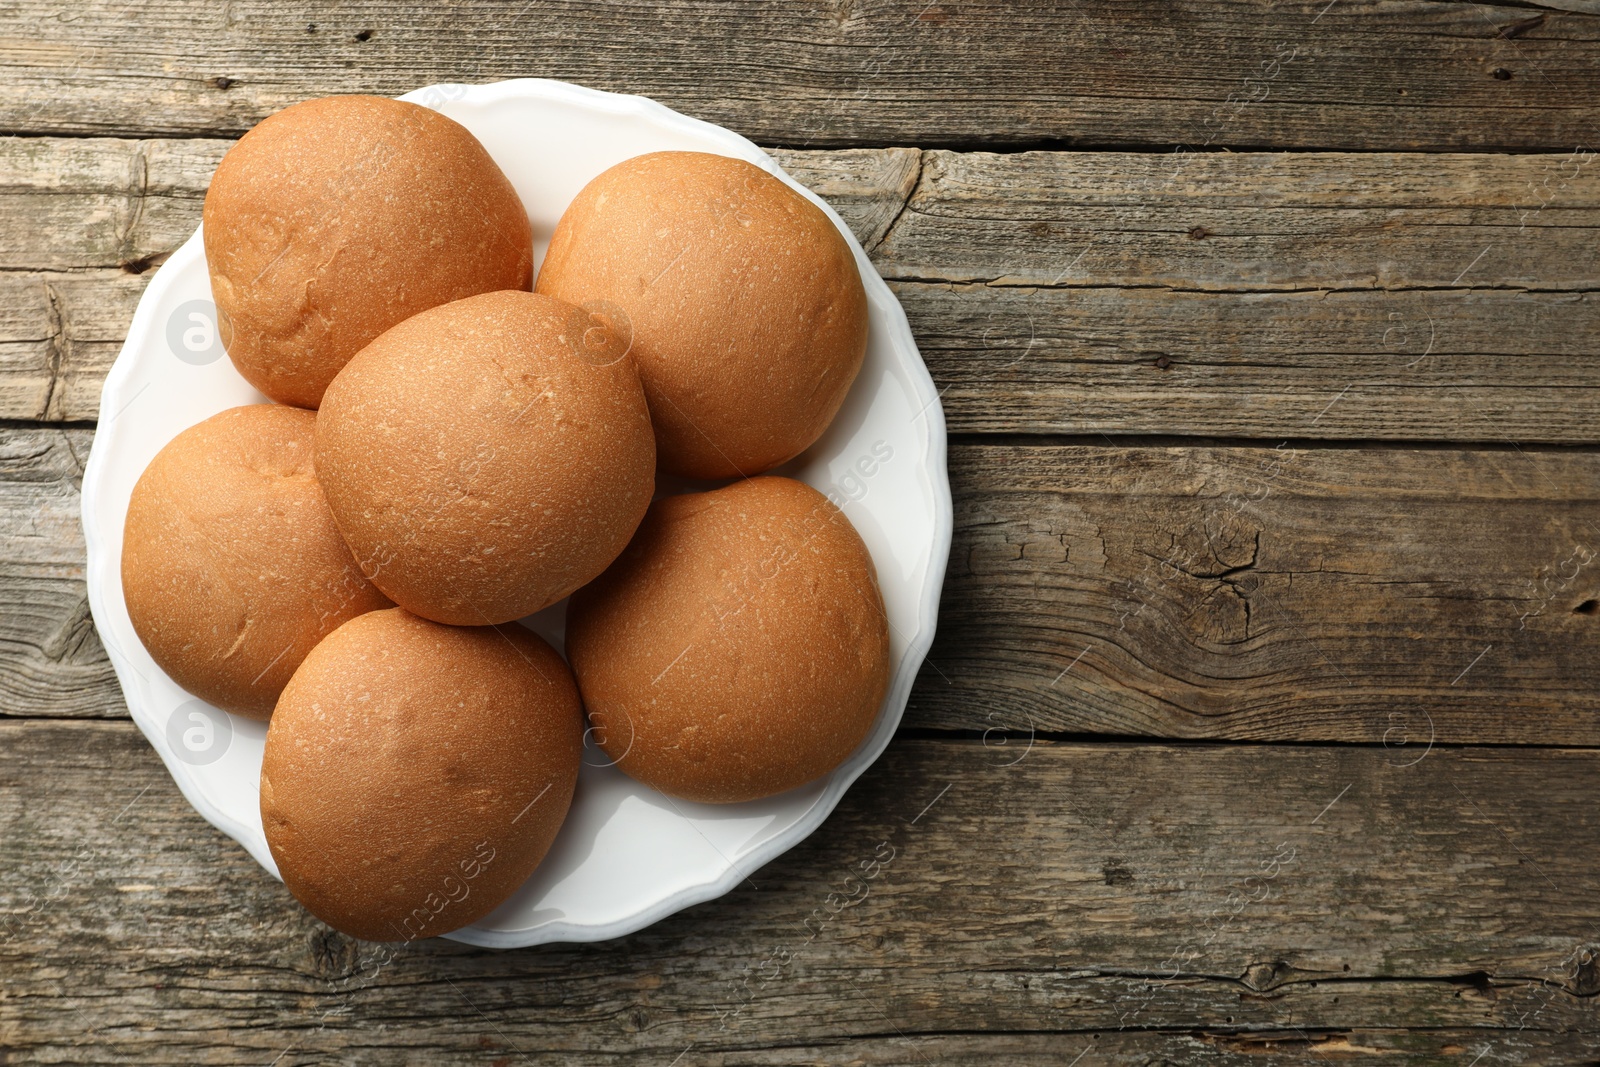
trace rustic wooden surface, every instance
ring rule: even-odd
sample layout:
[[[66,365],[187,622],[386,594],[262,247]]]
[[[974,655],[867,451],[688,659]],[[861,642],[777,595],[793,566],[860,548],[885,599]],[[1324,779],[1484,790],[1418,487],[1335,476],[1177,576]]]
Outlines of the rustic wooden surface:
[[[1446,743],[1600,745],[1600,478],[1600,454],[1588,452],[1013,444],[957,442],[951,456],[955,532],[938,637],[904,722],[909,728],[1383,744],[1403,737]],[[76,485],[93,436],[87,429],[0,429],[0,496],[8,571],[0,586],[0,700],[11,714],[83,717],[126,716],[110,666],[89,621],[82,583],[83,547]]]
[[[136,734],[119,723],[0,722],[0,820],[9,848],[0,891],[31,906],[0,926],[4,958],[30,962],[6,975],[6,1039],[23,1063],[511,1062],[966,1063],[1015,1055],[1096,1063],[1354,1061],[1396,1050],[1441,1062],[1571,1062],[1593,1044],[1600,977],[1592,900],[1599,894],[1596,751],[1504,748],[1437,750],[1424,759],[1376,747],[1122,745],[1038,742],[1025,754],[991,740],[901,740],[865,776],[823,830],[725,897],[608,944],[493,953],[438,941],[386,947],[355,943],[314,922],[231,842],[194,816]],[[871,880],[850,882],[865,859],[879,862]]]
[[[1591,440],[1600,402],[1592,340],[1600,320],[1600,154],[1468,155],[1277,153],[956,153],[903,149],[777,152],[778,159],[842,210],[905,306],[955,432],[1197,434],[1229,437],[1579,443]],[[89,421],[148,271],[195,229],[208,177],[229,142],[40,138],[0,141],[0,309],[0,418]]]
[[[0,233],[0,1063],[1215,1064],[1330,1063],[1554,1064],[1600,1061],[1600,430],[1600,4],[1370,0],[1021,3],[910,0],[315,3],[19,0],[1,11]],[[945,403],[956,527],[937,640],[895,742],[818,833],[726,896],[613,943],[494,953],[438,941],[397,949],[352,942],[320,925],[185,802],[130,722],[85,603],[78,490],[103,380],[152,271],[194,230],[210,173],[235,136],[275,109],[310,95],[548,76],[651,97],[751,136],[841,211],[901,299]]]
[[[762,0],[729,5],[718,0],[385,2],[82,0],[65,8],[48,0],[18,0],[7,8],[8,42],[0,85],[3,131],[236,136],[274,110],[307,96],[337,92],[399,93],[433,82],[544,76],[648,96],[769,143],[802,146],[1016,144],[1272,146],[1353,149],[1568,149],[1589,138],[1600,114],[1600,4],[1587,0],[1502,4],[1429,0],[1313,0],[1275,4],[1237,0],[1179,0],[1154,6],[1133,0]]]

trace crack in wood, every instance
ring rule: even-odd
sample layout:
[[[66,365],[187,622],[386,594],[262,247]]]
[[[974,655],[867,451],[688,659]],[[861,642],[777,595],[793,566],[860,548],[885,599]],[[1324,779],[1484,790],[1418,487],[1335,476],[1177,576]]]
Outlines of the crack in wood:
[[[46,297],[48,325],[48,358],[46,370],[45,391],[42,403],[38,407],[38,419],[45,420],[60,417],[60,395],[58,387],[64,366],[70,365],[72,348],[66,314],[60,294],[55,287],[48,282],[44,282],[43,287]]]
[[[909,181],[905,183],[905,193],[904,198],[879,237],[865,249],[869,257],[874,256],[888,241],[920,189],[925,169],[926,153],[918,150],[915,170]]]

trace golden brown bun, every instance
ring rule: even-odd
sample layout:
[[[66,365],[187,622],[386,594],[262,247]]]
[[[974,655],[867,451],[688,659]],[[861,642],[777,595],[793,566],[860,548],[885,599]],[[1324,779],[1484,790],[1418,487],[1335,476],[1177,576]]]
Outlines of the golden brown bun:
[[[504,623],[541,610],[595,577],[620,553],[643,516],[653,491],[654,445],[645,399],[633,364],[616,351],[597,361],[584,336],[595,331],[580,311],[544,295],[500,291],[422,312],[384,334],[351,360],[330,387],[317,417],[317,470],[338,526],[369,577],[399,605],[434,621],[464,625]]]
[[[696,152],[658,152],[629,159],[600,174],[581,191],[559,220],[535,289],[578,305],[620,307],[632,329],[632,350],[648,395],[662,469],[702,479],[758,474],[791,458],[812,444],[832,420],[862,365],[868,331],[867,298],[851,247],[823,211],[778,179],[742,160]]]
[[[532,275],[531,225],[515,190],[478,141],[462,125],[419,105],[373,96],[337,96],[298,103],[263,120],[230,149],[217,168],[203,206],[204,244],[223,343],[240,373],[263,393],[283,403],[314,408],[343,364],[381,332],[421,310],[470,295],[503,289],[529,289]]]
[[[268,730],[260,782],[262,820],[270,849],[287,887],[317,918],[354,937],[385,942],[435,936],[474,922],[495,908],[524,882],[544,857],[565,818],[577,779],[582,747],[582,708],[569,670],[548,644],[522,626],[450,628],[392,609],[361,616],[334,632],[309,655],[284,692]]]
[[[125,599],[133,627],[156,663],[184,689],[224,710],[262,720],[270,715],[284,685],[316,643],[348,619],[391,604],[363,578],[335,526],[312,468],[314,414],[271,404],[229,409],[183,431],[156,455],[134,486],[125,522],[121,569]]]
[[[572,597],[565,643],[597,740],[622,771],[672,796],[703,802],[737,802],[773,795],[826,774],[846,758],[867,734],[885,694],[890,669],[887,624],[871,558],[849,520],[819,492],[790,478],[762,477],[703,493],[663,498],[653,504],[634,541],[604,576]]]

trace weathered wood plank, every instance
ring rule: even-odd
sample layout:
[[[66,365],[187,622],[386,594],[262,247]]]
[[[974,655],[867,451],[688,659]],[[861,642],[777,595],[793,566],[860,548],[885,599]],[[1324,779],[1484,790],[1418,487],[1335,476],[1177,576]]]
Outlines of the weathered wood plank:
[[[0,271],[0,417],[52,421],[92,421],[97,418],[102,385],[122,345],[129,324],[148,279],[118,269],[101,269],[66,271]]]
[[[870,149],[824,152],[776,149],[779,162],[842,210],[886,277],[1017,287],[1076,285],[1258,290],[1447,288],[1471,278],[1466,287],[1579,290],[1600,288],[1600,265],[1592,253],[1600,223],[1600,154],[1593,152],[1508,156],[1317,153],[1209,153],[1189,155],[1081,152],[993,153]],[[9,269],[51,270],[146,265],[168,253],[194,230],[212,171],[231,141],[0,138],[0,251]]]
[[[13,137],[0,140],[0,245],[7,270],[70,270],[88,267],[122,267],[139,272],[172,251],[196,229],[209,177],[231,142],[210,140],[120,140]]]
[[[926,152],[919,186],[874,255],[881,274],[894,280],[944,394],[952,427],[964,430],[1510,441],[1591,441],[1600,405],[1593,340],[1600,332],[1595,292],[1600,283],[1600,151],[1549,158],[1271,153],[1160,156],[1120,154]]]
[[[281,887],[191,811],[129,724],[0,723],[0,1043],[17,1061],[87,1063],[441,1062],[476,1057],[557,1063],[690,1062],[962,1062],[1040,1054],[1066,1064],[1086,1048],[1095,1062],[1249,1062],[1319,1053],[1358,1063],[1390,1050],[1445,1063],[1567,1062],[1598,1039],[1594,852],[1600,841],[1592,794],[1600,752],[1436,749],[1415,766],[1397,766],[1381,749],[1037,744],[1022,758],[979,742],[897,741],[817,834],[725,897],[612,943],[496,953],[431,941],[391,950],[352,942],[308,919]]]
[[[1368,449],[1156,448],[988,446],[955,449],[951,466],[957,530],[934,649],[910,720],[918,725],[969,726],[979,717],[992,727],[1189,737],[1364,741],[1420,752],[1431,740],[1600,745],[1600,454]]]
[[[1171,434],[1278,440],[1294,438],[1453,442],[1582,444],[1596,442],[1600,400],[1593,339],[1600,334],[1600,293],[1518,293],[1500,290],[1213,293],[1128,288],[1017,288],[891,283],[912,324],[920,350],[940,388],[951,432],[1099,434]]]
[[[1592,339],[1600,334],[1600,299],[1593,293],[1526,293],[1503,291],[1208,294],[1139,289],[1018,289],[893,283],[938,385],[951,432],[1169,434],[1254,438],[1339,438],[1507,443],[1586,443],[1596,441],[1600,401]],[[99,393],[147,278],[111,268],[80,271],[0,273],[0,418],[92,421],[98,414]]]
[[[85,547],[80,521],[80,483],[92,436],[85,430],[19,431],[0,429],[0,716],[127,716],[121,693],[90,616],[85,587]]]
[[[120,0],[76,3],[69,18],[46,0],[24,0],[7,8],[0,35],[8,39],[0,69],[0,129],[100,134],[237,135],[270,112],[305,97],[346,92],[398,93],[433,82],[544,76],[649,96],[768,143],[821,145],[1069,142],[1096,145],[1199,145],[1430,149],[1568,148],[1592,141],[1600,110],[1600,17],[1582,1],[1542,6],[1355,0],[1265,4],[1243,0],[1192,0],[1153,6],[1110,0],[1079,3],[906,0],[718,3],[713,0],[651,0],[630,4],[497,0],[326,5],[239,0],[220,7],[195,0],[145,0],[134,17]]]
[[[1516,156],[1251,152],[1189,154],[1030,152],[1013,154],[925,151],[919,184],[875,258],[884,277],[1021,287],[1049,285],[1263,291],[1491,288],[1582,291],[1600,289],[1600,151]]]
[[[1318,1031],[1295,1027],[1276,1032],[1239,1034],[1224,1028],[1165,1034],[1148,1032],[1038,1033],[887,1034],[881,1037],[818,1044],[812,1042],[772,1049],[743,1049],[729,1053],[713,1052],[694,1062],[714,1067],[733,1065],[804,1064],[812,1067],[847,1062],[853,1066],[950,1064],[990,1067],[996,1063],[1044,1063],[1068,1065],[1081,1053],[1084,1064],[1144,1067],[1197,1063],[1226,1067],[1259,1067],[1263,1063],[1291,1063],[1389,1064],[1397,1054],[1410,1057],[1410,1062],[1464,1063],[1485,1046],[1501,1055],[1503,1063],[1578,1063],[1593,1050],[1589,1034],[1549,1034],[1527,1031],[1489,1042],[1474,1030],[1426,1031]]]
[[[952,430],[981,432],[1176,433],[1223,436],[1544,442],[1593,442],[1600,406],[1591,340],[1600,333],[1596,241],[1600,239],[1600,168],[1574,156],[1536,157],[1274,154],[1193,156],[1172,175],[1169,157],[1122,153],[961,154],[890,149],[779,153],[780,162],[837,206],[896,287],[939,385]],[[0,418],[88,420],[145,276],[126,273],[159,262],[191,232],[221,143],[43,139],[0,140],[0,252],[0,304]]]
[[[1056,731],[1172,737],[1366,742],[1416,752],[1428,743],[1600,744],[1600,454],[1313,448],[1121,448],[957,445],[950,460],[957,524],[936,642],[907,714],[907,726],[959,730]],[[88,434],[38,430],[0,431],[0,708],[14,716],[124,716],[121,698],[84,612],[77,483]]]
[[[119,349],[151,267],[161,262],[197,228],[208,177],[230,142],[200,140],[110,141],[96,139],[6,138],[0,141],[0,417],[51,420],[94,420],[102,383]]]

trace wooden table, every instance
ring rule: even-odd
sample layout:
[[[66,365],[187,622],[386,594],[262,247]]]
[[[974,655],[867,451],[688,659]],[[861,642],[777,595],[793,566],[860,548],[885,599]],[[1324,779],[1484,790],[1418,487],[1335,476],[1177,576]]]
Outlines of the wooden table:
[[[1591,1062],[1600,1046],[1600,168],[1600,5],[1591,0],[1501,4],[1424,0],[982,2],[978,0],[303,2],[164,0],[13,0],[1,20],[0,164],[0,1063],[1162,1064]],[[276,109],[309,96],[534,75],[642,94],[751,136],[844,213],[903,303],[948,412],[957,524],[938,637],[895,742],[818,833],[731,893],[617,942],[492,953],[437,940],[399,950],[354,942],[313,921],[235,845],[191,811],[131,723],[85,605],[78,489],[102,382],[150,272],[195,228],[209,174],[233,138]]]

